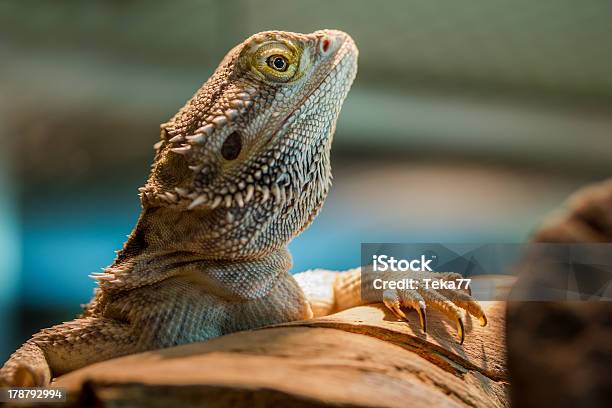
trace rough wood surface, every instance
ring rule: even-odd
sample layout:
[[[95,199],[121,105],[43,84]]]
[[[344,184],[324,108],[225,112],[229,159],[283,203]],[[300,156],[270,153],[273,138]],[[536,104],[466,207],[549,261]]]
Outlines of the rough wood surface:
[[[463,345],[459,344],[456,335],[455,325],[440,314],[432,310],[428,311],[428,330],[426,334],[421,331],[416,313],[409,314],[409,322],[398,321],[396,317],[382,305],[365,306],[351,309],[332,315],[313,320],[288,323],[283,326],[329,327],[372,336],[400,346],[419,355],[450,372],[458,374],[467,370],[477,371],[494,380],[507,381],[504,320],[504,304],[500,302],[480,302],[489,319],[487,327],[482,327],[473,318],[466,321],[466,337]]]
[[[59,378],[54,385],[68,388],[71,404],[82,406],[278,406],[382,406],[394,407],[415,406],[506,406],[508,386],[505,367],[504,304],[499,302],[484,302],[490,324],[483,329],[474,321],[468,321],[466,339],[463,347],[457,343],[453,325],[435,312],[429,312],[429,334],[422,334],[412,314],[409,325],[398,321],[381,306],[363,306],[311,321],[295,322],[281,326],[237,333],[209,341],[139,354],[95,364]]]

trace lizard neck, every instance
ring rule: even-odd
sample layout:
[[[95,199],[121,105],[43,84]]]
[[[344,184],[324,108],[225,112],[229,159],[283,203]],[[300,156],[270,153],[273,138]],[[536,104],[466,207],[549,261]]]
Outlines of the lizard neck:
[[[136,226],[112,265],[104,271],[109,274],[113,274],[117,280],[112,282],[104,282],[101,286],[105,292],[130,290],[180,276],[182,280],[191,282],[198,287],[203,288],[205,292],[225,299],[242,300],[256,299],[266,295],[281,281],[285,280],[292,265],[291,257],[285,245],[248,258],[224,258],[208,248],[205,239],[198,231],[206,217],[202,221],[202,212],[172,212],[173,216],[169,216],[168,209],[159,208],[145,209],[141,215]]]
[[[214,261],[226,264],[237,264],[262,260],[281,255],[288,259],[287,271],[291,265],[291,258],[288,252],[286,243],[276,243],[276,246],[257,246],[249,256],[238,257],[229,255],[223,250],[227,243],[227,238],[219,231],[218,220],[211,217],[210,212],[200,211],[178,211],[174,209],[163,207],[145,207],[128,239],[118,254],[113,266],[131,264],[137,260],[152,260],[160,258],[169,258],[174,254],[187,261]]]

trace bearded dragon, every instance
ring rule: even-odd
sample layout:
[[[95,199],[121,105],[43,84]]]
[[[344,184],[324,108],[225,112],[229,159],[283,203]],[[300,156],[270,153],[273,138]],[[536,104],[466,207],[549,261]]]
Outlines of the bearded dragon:
[[[322,206],[331,184],[330,149],[340,108],[356,75],[358,50],[350,36],[337,30],[321,30],[307,35],[273,30],[254,35],[231,50],[208,80],[172,119],[161,125],[161,139],[155,146],[156,152],[148,181],[140,190],[142,212],[132,233],[110,267],[92,276],[99,283],[94,296],[79,318],[40,331],[16,351],[0,370],[0,383],[15,386],[45,386],[55,377],[90,364],[123,355],[210,339],[233,332],[324,315],[363,303],[359,268],[343,272],[312,270],[291,276],[292,259],[287,249],[288,242],[310,225]],[[405,307],[415,307],[424,330],[426,304],[441,310],[457,322],[460,338],[463,342],[463,308],[486,323],[481,307],[467,294],[447,297],[439,291],[393,291],[385,291],[384,303],[401,318],[406,320]]]

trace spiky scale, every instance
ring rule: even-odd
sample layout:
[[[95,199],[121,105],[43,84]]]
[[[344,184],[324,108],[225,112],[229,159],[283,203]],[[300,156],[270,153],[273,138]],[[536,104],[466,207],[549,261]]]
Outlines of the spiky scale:
[[[188,207],[189,210],[193,209],[207,202],[208,200],[208,196],[205,194],[203,194],[199,196],[190,203]]]
[[[238,116],[238,111],[235,109],[230,109],[225,112],[225,116],[230,120],[235,120]]]
[[[270,195],[270,191],[268,187],[266,186],[262,186],[261,189],[262,194],[262,198],[261,202],[263,203],[267,201],[269,199]]]
[[[206,135],[202,133],[197,133],[193,135],[186,136],[186,138],[189,143],[196,144],[202,144],[206,142]]]
[[[177,187],[175,187],[175,191],[181,196],[187,196],[189,194],[189,190],[185,188]]]
[[[250,201],[254,194],[254,187],[252,184],[248,184],[246,188],[246,194],[244,198],[244,201],[248,203]]]
[[[165,192],[164,194],[170,201],[174,202],[178,201],[178,197],[174,194],[171,192]]]
[[[210,136],[213,132],[215,128],[214,125],[210,124],[207,124],[197,129],[196,132],[197,133],[203,134],[207,136]]]
[[[185,146],[184,146],[176,148],[171,148],[170,150],[175,153],[177,154],[184,155],[190,152],[191,148],[191,146],[187,145]]]
[[[222,127],[227,124],[227,118],[224,116],[216,116],[212,121],[213,124],[218,128]]]
[[[244,103],[243,101],[238,99],[235,99],[231,101],[230,100],[229,104],[232,108],[239,109],[243,108],[244,107]]]
[[[244,201],[241,193],[240,192],[236,192],[234,196],[234,198],[239,206],[240,208],[244,207]]]

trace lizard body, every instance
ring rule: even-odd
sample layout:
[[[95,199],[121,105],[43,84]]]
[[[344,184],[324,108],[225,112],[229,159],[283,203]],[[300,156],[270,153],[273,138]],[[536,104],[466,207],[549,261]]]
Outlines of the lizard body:
[[[359,269],[338,273],[318,269],[290,276],[291,258],[286,244],[307,227],[318,214],[331,184],[330,147],[340,109],[356,74],[358,51],[352,39],[342,31],[322,30],[308,35],[275,31],[256,34],[231,50],[211,77],[173,118],[163,125],[149,179],[140,190],[142,212],[136,226],[111,266],[93,277],[99,282],[95,296],[78,319],[41,330],[16,351],[0,370],[0,383],[11,385],[46,385],[56,376],[102,360],[137,352],[204,340],[241,330],[319,316],[362,303]],[[463,321],[458,306],[483,319],[484,315],[472,298],[450,299],[436,297],[430,303],[461,323],[460,334],[463,339]],[[399,317],[406,318],[400,306],[415,306],[424,327],[425,300],[418,293],[386,292],[384,301]]]

